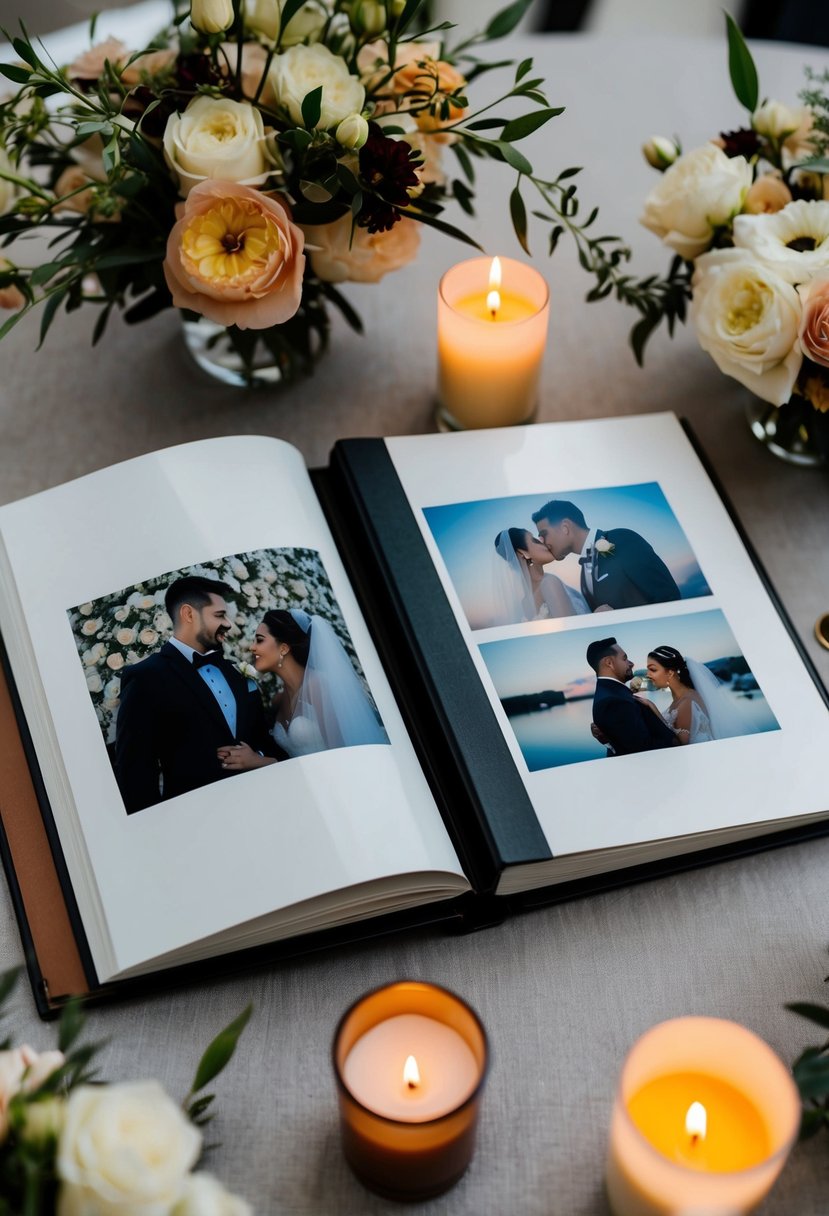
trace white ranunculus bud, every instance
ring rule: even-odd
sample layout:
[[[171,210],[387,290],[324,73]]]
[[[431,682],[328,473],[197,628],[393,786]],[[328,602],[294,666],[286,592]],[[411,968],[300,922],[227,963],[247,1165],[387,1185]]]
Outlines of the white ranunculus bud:
[[[673,164],[680,154],[680,150],[675,141],[661,136],[656,135],[651,137],[642,147],[643,154],[647,162],[653,167],[661,171]]]
[[[59,1097],[52,1096],[40,1100],[27,1103],[25,1107],[21,1135],[25,1141],[35,1144],[43,1144],[51,1140],[57,1140],[63,1128],[65,1116],[65,1100]]]
[[[234,17],[232,0],[191,0],[190,20],[192,25],[202,33],[213,34],[225,31],[233,24]]]
[[[768,100],[752,114],[752,127],[759,134],[774,141],[778,141],[793,133],[800,127],[804,113],[803,108],[794,109],[774,100]]]
[[[290,19],[284,29],[281,28],[282,0],[245,0],[245,14],[247,26],[275,44],[278,38],[281,47],[285,48],[302,43],[310,44],[320,40],[330,14],[322,0],[307,0]]]
[[[337,141],[345,148],[357,150],[364,145],[368,137],[369,129],[367,120],[361,114],[353,114],[342,120],[338,126],[335,133]]]
[[[352,27],[357,34],[374,37],[383,32],[386,27],[386,13],[384,5],[377,0],[353,0],[350,11],[350,19]]]

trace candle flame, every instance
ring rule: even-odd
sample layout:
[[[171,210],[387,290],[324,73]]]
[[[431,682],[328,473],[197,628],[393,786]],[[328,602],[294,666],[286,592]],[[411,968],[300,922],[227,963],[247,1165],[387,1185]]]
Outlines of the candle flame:
[[[413,1055],[409,1055],[405,1062],[403,1070],[403,1080],[409,1089],[415,1089],[420,1083],[420,1074],[416,1060]]]
[[[705,1107],[699,1102],[696,1101],[691,1104],[686,1115],[685,1125],[686,1131],[691,1138],[694,1143],[699,1139],[705,1139],[707,1127],[707,1113]]]
[[[499,289],[501,285],[502,275],[500,259],[497,256],[492,259],[489,275],[489,291],[487,297],[487,307],[494,320],[501,306],[501,298]]]

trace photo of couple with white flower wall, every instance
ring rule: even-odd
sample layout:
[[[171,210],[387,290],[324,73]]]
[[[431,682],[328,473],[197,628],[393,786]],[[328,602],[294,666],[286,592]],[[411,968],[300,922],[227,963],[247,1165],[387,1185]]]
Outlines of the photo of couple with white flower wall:
[[[67,610],[89,692],[127,812],[133,813],[232,775],[332,748],[389,742],[320,557],[311,549],[285,548],[230,555],[157,576]]]

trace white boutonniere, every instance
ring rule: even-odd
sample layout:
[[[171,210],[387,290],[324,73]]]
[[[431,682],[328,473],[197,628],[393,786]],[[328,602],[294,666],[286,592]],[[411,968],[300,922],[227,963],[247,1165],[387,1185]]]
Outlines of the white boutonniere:
[[[256,668],[251,664],[245,661],[242,661],[237,664],[237,670],[245,677],[251,680],[258,681],[258,673]]]
[[[614,543],[605,538],[600,538],[595,541],[594,547],[596,552],[602,556],[609,556],[613,555],[615,548]]]

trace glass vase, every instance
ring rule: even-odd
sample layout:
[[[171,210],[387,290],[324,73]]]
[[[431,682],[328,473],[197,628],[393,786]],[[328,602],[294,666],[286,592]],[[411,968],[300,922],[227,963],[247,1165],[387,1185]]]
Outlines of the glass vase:
[[[327,347],[328,320],[322,309],[317,309],[313,322],[299,313],[287,323],[264,330],[241,330],[235,327],[226,328],[197,314],[182,312],[183,331],[186,348],[197,366],[213,379],[225,385],[243,388],[272,388],[290,383],[310,372]]]
[[[751,432],[773,455],[786,462],[804,467],[821,467],[829,463],[829,415],[818,410],[807,400],[795,393],[786,404],[778,407],[753,396],[747,402],[746,413]]]

